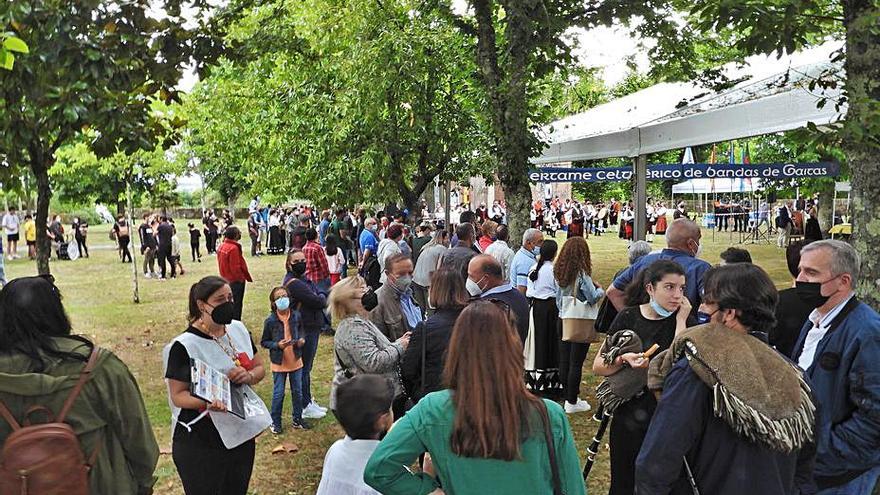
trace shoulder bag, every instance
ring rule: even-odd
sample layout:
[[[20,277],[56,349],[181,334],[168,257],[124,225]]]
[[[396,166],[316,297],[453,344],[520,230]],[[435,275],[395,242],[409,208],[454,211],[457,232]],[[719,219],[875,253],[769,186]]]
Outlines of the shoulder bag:
[[[539,399],[541,403],[539,410],[543,426],[545,441],[547,447],[550,466],[552,473],[553,495],[564,495],[561,482],[558,464],[556,457],[555,447],[555,443],[553,439],[548,410],[543,399]]]
[[[588,304],[584,301],[580,301],[577,297],[580,285],[579,278],[574,287],[572,295],[562,297],[562,304],[559,312],[559,316],[562,321],[562,340],[565,341],[579,343],[594,343],[599,341],[595,326],[597,316],[598,317],[599,309],[597,304]]]

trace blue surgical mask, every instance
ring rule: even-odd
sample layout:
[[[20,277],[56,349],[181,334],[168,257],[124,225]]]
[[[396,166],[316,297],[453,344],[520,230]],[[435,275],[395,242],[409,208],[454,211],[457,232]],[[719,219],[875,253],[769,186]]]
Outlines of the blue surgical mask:
[[[710,322],[711,318],[714,313],[707,313],[699,311],[698,310],[696,317],[698,325],[699,324],[705,324]]]
[[[536,246],[532,248],[531,252],[536,256],[540,255],[540,246]]]
[[[675,311],[670,311],[666,309],[660,305],[653,299],[651,299],[650,304],[651,308],[662,318],[666,318],[672,315]]]
[[[276,308],[280,311],[284,311],[290,308],[290,299],[287,297],[282,297],[275,300],[275,304]]]

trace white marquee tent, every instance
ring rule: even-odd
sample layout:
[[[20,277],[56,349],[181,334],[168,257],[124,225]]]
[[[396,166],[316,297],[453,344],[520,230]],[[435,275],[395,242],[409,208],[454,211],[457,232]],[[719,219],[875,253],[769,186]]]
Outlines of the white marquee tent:
[[[646,154],[656,152],[779,132],[804,127],[810,122],[820,126],[839,121],[845,113],[847,107],[835,108],[842,84],[833,89],[810,88],[810,83],[818,78],[843,80],[842,62],[831,62],[831,54],[843,44],[835,41],[779,58],[774,55],[748,58],[744,67],[727,66],[724,71],[730,79],[743,79],[728,90],[712,91],[694,82],[662,83],[596,107],[586,112],[563,118],[547,126],[543,131],[548,144],[541,155],[532,159],[534,165],[619,157],[635,157],[636,204],[641,210],[645,203]],[[823,99],[829,100],[821,109],[816,105]],[[637,213],[637,222],[645,216]],[[637,225],[636,232],[644,232]]]

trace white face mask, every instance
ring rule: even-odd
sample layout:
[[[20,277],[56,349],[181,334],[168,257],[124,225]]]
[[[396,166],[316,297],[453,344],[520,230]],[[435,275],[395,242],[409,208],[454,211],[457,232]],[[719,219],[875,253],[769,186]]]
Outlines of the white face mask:
[[[483,289],[480,287],[479,282],[474,282],[472,279],[468,278],[466,282],[466,288],[469,294],[473,297],[478,297],[483,293]],[[481,283],[484,277],[480,279]]]
[[[694,252],[694,257],[697,258],[698,258],[701,256],[702,252],[702,245],[701,243],[697,243],[697,248],[695,254]]]

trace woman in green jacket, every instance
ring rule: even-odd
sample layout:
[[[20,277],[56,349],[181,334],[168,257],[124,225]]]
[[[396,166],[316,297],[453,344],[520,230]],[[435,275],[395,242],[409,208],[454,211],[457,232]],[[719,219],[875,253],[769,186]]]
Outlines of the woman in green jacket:
[[[442,493],[453,495],[496,493],[529,495],[559,493],[570,495],[585,495],[579,460],[569,423],[563,410],[557,403],[537,398],[526,390],[522,375],[523,364],[522,345],[509,317],[509,310],[489,301],[477,301],[468,306],[457,320],[450,342],[444,372],[444,381],[449,389],[428,394],[395,425],[371,456],[364,473],[364,482],[385,495],[404,495]],[[429,453],[437,475],[410,472],[407,468],[423,453]],[[551,457],[555,457],[559,482],[558,490],[554,490],[554,471],[551,466]],[[552,446],[548,447],[545,425],[548,417]]]
[[[11,281],[0,293],[0,399],[18,424],[24,424],[27,410],[35,406],[43,406],[57,416],[89,358],[95,345],[84,338],[71,335],[71,325],[65,313],[58,289],[44,277],[25,277]],[[107,349],[99,349],[94,367],[65,418],[78,438],[84,457],[88,460],[95,456],[87,478],[91,494],[130,494],[139,495],[151,493],[159,451],[136,381],[124,363]],[[0,444],[4,443],[12,431],[12,425],[0,418]],[[30,414],[30,420],[45,421],[45,414]],[[58,493],[69,493],[68,485],[58,487]]]

